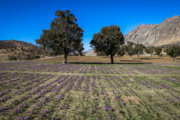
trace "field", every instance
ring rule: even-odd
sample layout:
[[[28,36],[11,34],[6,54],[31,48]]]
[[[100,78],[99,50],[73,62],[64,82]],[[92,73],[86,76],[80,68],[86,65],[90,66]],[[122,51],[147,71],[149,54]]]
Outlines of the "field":
[[[140,58],[137,58],[137,56],[131,56],[133,57],[125,56],[121,57],[115,56],[114,58],[114,62],[117,63],[180,63],[180,57],[178,57],[177,56],[176,61],[173,61],[171,57],[165,56],[160,57],[158,56],[153,56],[151,60],[150,56],[140,56]],[[108,56],[68,56],[68,62],[73,63],[110,63],[110,57]],[[54,57],[52,58],[46,58],[41,60],[41,61],[58,62],[58,63],[62,62],[64,58],[62,57]]]
[[[176,120],[180,119],[180,63],[168,63],[136,64],[80,64],[61,64],[57,62],[52,62],[52,60],[47,60],[46,62],[42,61],[28,61],[6,62],[0,62],[0,120],[33,120],[31,119],[40,120],[75,120],[123,120],[127,119],[142,120],[150,120],[154,119],[161,120],[167,120],[169,119]]]

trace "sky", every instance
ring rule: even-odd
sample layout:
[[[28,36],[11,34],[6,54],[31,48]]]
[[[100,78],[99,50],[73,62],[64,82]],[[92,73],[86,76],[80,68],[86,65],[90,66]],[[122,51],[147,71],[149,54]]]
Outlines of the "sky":
[[[0,0],[0,40],[9,40],[11,39],[23,41],[35,44],[35,40],[40,38],[42,33],[42,29],[49,29],[50,24],[55,17],[55,12],[58,10],[62,10],[64,11],[68,9],[74,14],[77,19],[78,24],[84,31],[83,40],[85,51],[91,49],[89,44],[94,34],[99,32],[102,27],[112,25],[117,25],[121,27],[121,32],[125,35],[139,25],[144,24],[159,24],[167,18],[172,17],[176,15],[180,15],[180,0]]]

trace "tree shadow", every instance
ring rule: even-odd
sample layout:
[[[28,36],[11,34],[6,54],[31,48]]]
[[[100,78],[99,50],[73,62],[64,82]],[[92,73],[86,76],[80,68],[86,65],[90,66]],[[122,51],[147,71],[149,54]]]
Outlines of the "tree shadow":
[[[158,58],[151,58],[154,59],[165,59],[160,57]]]
[[[108,63],[98,62],[68,62],[68,64],[110,64],[112,63]],[[111,65],[113,65],[120,64],[118,65],[123,64],[153,64],[149,62],[150,63],[145,62],[147,63],[141,62],[131,62],[133,63],[129,62],[124,62],[122,63],[115,63]]]
[[[153,60],[150,58],[140,58],[140,60]]]

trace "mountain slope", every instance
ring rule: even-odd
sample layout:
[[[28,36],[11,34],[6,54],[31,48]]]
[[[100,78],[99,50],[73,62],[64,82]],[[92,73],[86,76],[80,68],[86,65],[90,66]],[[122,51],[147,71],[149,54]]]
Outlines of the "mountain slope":
[[[24,47],[38,47],[34,45],[33,44],[21,41],[13,40],[0,40],[0,49],[6,49],[11,48]]]
[[[145,45],[146,46],[152,45],[157,46],[170,45],[168,44],[180,43],[180,16],[175,16],[170,18],[169,18],[164,21],[161,23],[156,25],[156,24],[145,25],[141,25],[137,27],[133,30],[128,33],[125,37],[125,40],[126,42],[129,41],[136,43],[141,43]]]
[[[93,51],[95,50],[89,50],[83,53],[85,54],[83,55],[88,56],[97,56],[97,54]]]
[[[47,53],[47,52],[37,46],[30,43],[25,42],[21,41],[13,40],[4,40],[2,41],[1,39],[0,44],[0,59],[7,59],[9,55],[10,56],[18,56],[19,59],[24,59],[26,55],[46,55]]]

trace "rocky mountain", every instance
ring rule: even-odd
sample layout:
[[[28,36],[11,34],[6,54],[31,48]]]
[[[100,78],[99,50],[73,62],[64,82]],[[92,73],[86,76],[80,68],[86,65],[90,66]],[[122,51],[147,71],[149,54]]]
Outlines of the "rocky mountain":
[[[173,16],[175,17],[167,18],[166,20],[159,24],[155,24],[145,25],[144,24],[137,27],[133,30],[128,33],[125,37],[125,42],[129,41],[135,43],[141,43],[145,45],[146,46],[152,45],[156,46],[160,46],[172,44],[180,43],[180,16]]]
[[[20,59],[24,59],[27,55],[37,55],[35,56],[46,55],[47,53],[47,52],[37,46],[30,43],[25,42],[21,41],[13,40],[0,40],[0,59],[8,59],[8,56],[16,56]]]
[[[89,50],[83,53],[85,54],[83,55],[88,56],[96,56],[96,52],[95,54],[94,50]]]

